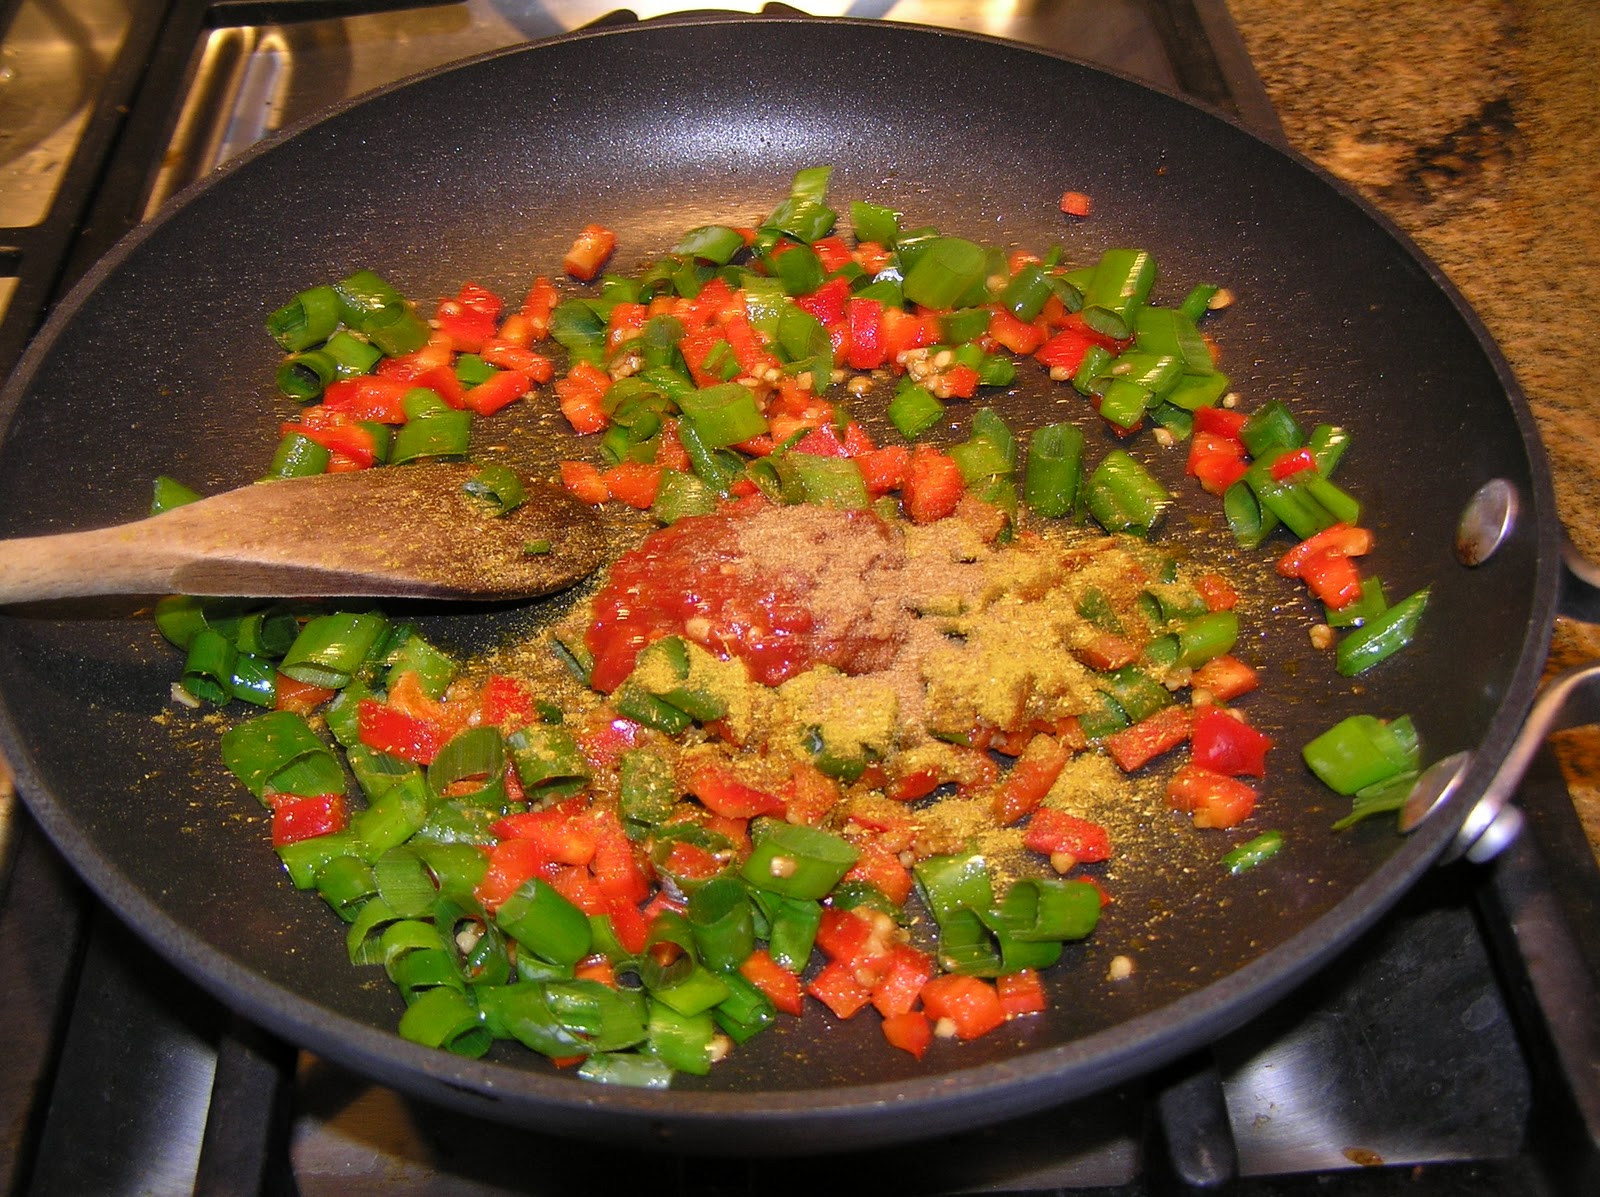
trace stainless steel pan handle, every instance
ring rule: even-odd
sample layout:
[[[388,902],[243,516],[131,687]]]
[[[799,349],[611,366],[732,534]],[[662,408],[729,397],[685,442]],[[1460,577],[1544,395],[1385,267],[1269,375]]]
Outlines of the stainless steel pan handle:
[[[1510,802],[1534,756],[1553,732],[1600,722],[1600,662],[1591,662],[1566,670],[1546,683],[1495,775],[1467,815],[1441,860],[1467,859],[1478,863],[1491,859],[1515,839],[1524,823],[1521,811]],[[1498,479],[1481,488],[1464,512],[1458,531],[1457,554],[1466,564],[1476,564],[1490,557],[1517,518],[1515,490]],[[1410,832],[1454,794],[1474,757],[1471,751],[1460,751],[1435,763],[1424,772],[1401,810],[1400,828]],[[1588,622],[1600,622],[1600,568],[1582,556],[1569,538],[1563,537],[1560,613]]]

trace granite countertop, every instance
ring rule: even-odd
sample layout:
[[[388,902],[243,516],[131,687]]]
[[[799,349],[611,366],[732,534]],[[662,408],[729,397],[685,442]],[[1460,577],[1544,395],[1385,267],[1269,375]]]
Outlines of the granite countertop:
[[[1593,205],[1600,194],[1600,4],[1578,0],[1226,0],[1292,146],[1358,190],[1412,236],[1472,305],[1508,360],[1535,413],[1551,461],[1558,507],[1576,546],[1592,560],[1600,561],[1600,394],[1590,387],[1578,348],[1600,335],[1600,222]],[[1600,728],[1562,732],[1552,740],[1591,843],[1600,856]],[[1560,619],[1551,654],[1551,671],[1600,657],[1600,627]]]

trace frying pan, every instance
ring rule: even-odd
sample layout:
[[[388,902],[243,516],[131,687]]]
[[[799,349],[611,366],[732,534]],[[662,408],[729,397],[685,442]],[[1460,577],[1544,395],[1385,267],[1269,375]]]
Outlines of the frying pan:
[[[1416,643],[1362,680],[1341,680],[1307,641],[1314,610],[1251,555],[1229,551],[1214,519],[1188,499],[1163,536],[1226,562],[1250,591],[1242,652],[1271,679],[1248,710],[1280,743],[1257,818],[1231,833],[1195,833],[1151,802],[1105,813],[1120,838],[1103,926],[1051,973],[1052,1010],[969,1044],[938,1044],[921,1063],[886,1047],[869,1019],[837,1024],[818,1009],[663,1094],[589,1086],[518,1050],[471,1062],[400,1041],[391,986],[346,964],[340,925],[314,897],[292,891],[269,849],[260,810],[217,764],[218,725],[169,702],[178,662],[146,621],[117,606],[29,607],[0,614],[0,741],[36,819],[97,894],[162,953],[246,1018],[384,1084],[479,1116],[566,1134],[731,1154],[888,1144],[990,1122],[1103,1089],[1205,1044],[1281,997],[1379,917],[1438,858],[1516,736],[1544,662],[1558,588],[1559,530],[1535,425],[1508,369],[1456,292],[1399,232],[1315,168],[1199,107],[1061,57],[987,38],[884,23],[767,17],[651,23],[578,34],[483,57],[388,89],[236,161],[121,243],[51,316],[0,401],[0,534],[39,534],[137,516],[158,473],[208,491],[245,483],[261,468],[284,413],[262,317],[298,289],[372,266],[426,305],[470,278],[509,296],[554,267],[578,227],[595,220],[618,231],[620,270],[666,249],[686,227],[769,212],[799,167],[833,164],[832,196],[893,204],[907,220],[987,242],[1040,248],[1061,240],[1077,262],[1118,244],[1149,247],[1163,270],[1156,296],[1171,302],[1197,280],[1225,282],[1239,301],[1212,325],[1235,389],[1251,403],[1278,397],[1305,418],[1354,430],[1340,480],[1365,501],[1378,546],[1369,563],[1397,596],[1431,584],[1433,600]],[[1297,747],[1346,713],[1414,716],[1430,758],[1474,751],[1442,809],[1405,837],[1386,819],[1330,831],[1345,805],[1303,773]],[[464,654],[525,634],[548,614],[536,606],[412,611],[439,643]],[[1470,570],[1451,551],[1463,505],[1490,478],[1507,482],[1521,514],[1496,556]],[[581,453],[545,400],[505,414],[491,435],[508,455],[536,469]],[[1031,380],[996,402],[1017,427],[1081,416],[1096,458],[1112,438],[1057,388]],[[1288,844],[1267,866],[1230,878],[1217,861],[1230,844],[1272,826]],[[1185,497],[1181,452],[1142,438],[1131,448]],[[1067,187],[1093,196],[1095,216],[1070,228],[1056,204]],[[1136,962],[1132,978],[1106,980],[1117,954]],[[968,409],[956,406],[945,439],[960,438]]]

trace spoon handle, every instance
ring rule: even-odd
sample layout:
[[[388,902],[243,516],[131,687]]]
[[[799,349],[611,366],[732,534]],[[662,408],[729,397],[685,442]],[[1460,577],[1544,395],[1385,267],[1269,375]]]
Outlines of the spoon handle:
[[[164,593],[171,589],[173,573],[193,557],[184,545],[149,536],[142,523],[123,526],[0,541],[0,603],[107,594]]]

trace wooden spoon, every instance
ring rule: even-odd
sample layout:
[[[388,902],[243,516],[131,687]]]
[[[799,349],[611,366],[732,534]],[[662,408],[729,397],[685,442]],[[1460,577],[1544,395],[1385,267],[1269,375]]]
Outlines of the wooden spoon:
[[[525,501],[506,515],[496,516],[487,502],[462,489],[479,467],[460,463],[374,469],[258,483],[194,502],[134,523],[95,530],[0,541],[0,603],[89,595],[173,593],[249,597],[400,597],[499,600],[533,597],[565,588],[592,572],[605,556],[605,535],[596,513],[560,488],[524,479]]]

